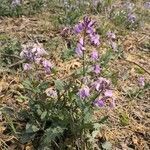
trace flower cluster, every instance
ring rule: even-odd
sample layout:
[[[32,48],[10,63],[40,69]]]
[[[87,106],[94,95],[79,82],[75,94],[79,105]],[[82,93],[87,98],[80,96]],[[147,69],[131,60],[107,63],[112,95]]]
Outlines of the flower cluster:
[[[11,6],[13,7],[13,8],[21,5],[21,0],[12,0]]]
[[[127,21],[132,24],[134,24],[136,22],[136,18],[137,19],[135,14],[134,11],[135,4],[134,3],[126,2],[124,5],[125,8],[127,12]]]
[[[97,62],[99,59],[99,55],[98,51],[94,49],[91,54],[91,58],[93,65],[92,70],[95,74],[99,74],[101,72],[102,68],[101,67]]]
[[[146,9],[150,9],[150,2],[146,2],[145,1],[144,6]]]
[[[132,24],[134,24],[136,21],[136,15],[133,13],[129,13],[127,17],[128,21]]]
[[[102,69],[98,62],[99,62],[99,58],[100,59],[98,51],[94,48],[92,52],[91,53],[90,58],[87,60],[90,60],[90,66],[92,63],[92,74],[89,74],[93,76],[86,76],[84,73],[84,76],[82,80],[82,85],[77,94],[80,98],[81,99],[85,100],[93,96],[93,95],[97,95],[93,102],[94,106],[103,107],[107,100],[112,100],[110,101],[111,106],[114,106],[114,101],[112,97],[113,97],[112,91],[110,87],[110,82],[106,79],[102,77],[99,77],[100,74]],[[95,21],[93,21],[89,18],[88,17],[84,17],[83,21],[74,26],[74,33],[76,34],[80,34],[80,38],[77,44],[75,51],[79,57],[83,59],[83,65],[85,65],[85,57],[86,47],[85,47],[89,42],[90,41],[90,45],[95,47],[99,45],[100,43],[100,39],[99,35],[94,31],[96,31],[94,27],[95,23]],[[110,32],[109,34],[109,38],[110,38],[112,42],[116,38],[115,34]]]
[[[134,8],[135,4],[130,2],[125,2],[124,7],[125,7],[127,11],[132,11]]]
[[[116,40],[116,36],[115,33],[114,33],[110,31],[108,31],[107,34],[109,44],[115,52],[117,49],[117,45],[115,41]]]
[[[42,65],[45,70],[46,73],[50,73],[52,68],[52,66],[51,62],[44,58],[43,56],[48,55],[48,54],[41,45],[37,44],[33,44],[33,46],[31,45],[24,45],[23,48],[22,53],[21,51],[20,56],[23,60],[24,58],[27,63],[24,64],[23,67],[25,71],[33,69],[32,68],[34,63],[34,65]]]
[[[139,77],[138,80],[139,86],[144,87],[145,85],[145,78],[143,77]]]
[[[93,102],[94,106],[96,106],[100,107],[104,106],[106,102],[109,102],[110,106],[114,106],[113,107],[115,106],[113,95],[113,92],[111,88],[110,87],[110,81],[102,77],[99,77],[99,78],[93,81],[91,78],[91,83],[89,84],[84,84],[79,90],[78,94],[80,98],[81,99],[86,100],[84,99],[88,98],[94,94],[98,96],[96,98]]]
[[[91,18],[85,17],[84,17],[82,22],[81,22],[76,25],[75,25],[74,29],[74,33],[76,34],[80,34],[80,38],[77,44],[77,46],[75,50],[76,54],[80,57],[82,58],[84,54],[85,50],[87,49],[85,49],[86,43],[87,45],[90,40],[90,43],[89,44],[95,47],[97,47],[100,43],[100,36],[97,34],[95,29],[94,26],[96,22],[91,20]],[[94,49],[91,54],[91,60],[93,61],[93,65],[92,70],[97,74],[99,74],[101,70],[101,68],[98,63],[97,65],[96,62],[99,58],[99,56],[98,51]],[[85,58],[83,58],[83,59],[87,59]]]
[[[74,29],[74,33],[76,34],[80,34],[82,35],[77,45],[76,52],[78,56],[82,57],[85,49],[85,37],[87,37],[90,41],[92,45],[97,46],[100,44],[100,38],[98,34],[96,32],[95,27],[94,29],[95,21],[93,21],[89,18],[88,17],[84,17],[83,21],[79,23],[76,25],[75,25]]]
[[[45,89],[47,90],[45,91],[48,97],[55,98],[57,98],[57,94],[56,90],[55,90],[51,88],[47,88],[49,89]]]

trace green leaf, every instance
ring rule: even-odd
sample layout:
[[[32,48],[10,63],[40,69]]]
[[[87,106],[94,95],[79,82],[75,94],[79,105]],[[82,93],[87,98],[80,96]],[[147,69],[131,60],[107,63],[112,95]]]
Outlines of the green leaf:
[[[32,125],[32,128],[33,132],[36,132],[40,129],[34,125]]]
[[[45,119],[46,115],[47,115],[47,111],[44,111],[41,115],[41,120]]]
[[[105,122],[108,118],[110,116],[105,116],[97,123],[101,123],[101,124]]]
[[[145,73],[144,70],[138,67],[136,67],[135,70],[138,74],[144,74]]]
[[[129,118],[127,114],[123,112],[120,116],[120,122],[122,126],[127,126],[129,123]]]
[[[28,122],[26,125],[26,133],[33,133],[38,131],[39,129],[37,126],[29,124]]]
[[[46,130],[44,136],[43,135],[43,140],[41,141],[42,145],[50,145],[51,143],[51,141],[55,141],[55,139],[60,137],[63,133],[65,129],[65,128],[58,126],[57,126],[53,128],[51,127]]]
[[[64,85],[63,81],[62,81],[58,79],[59,80],[56,80],[54,81],[56,89],[60,91],[62,91],[64,89]]]
[[[24,144],[32,140],[33,138],[34,140],[35,134],[36,133],[28,133],[24,132],[26,133],[22,133],[20,137],[20,141],[23,145]]]
[[[84,110],[84,123],[89,123],[93,121],[92,113],[91,112],[88,108],[87,106]]]

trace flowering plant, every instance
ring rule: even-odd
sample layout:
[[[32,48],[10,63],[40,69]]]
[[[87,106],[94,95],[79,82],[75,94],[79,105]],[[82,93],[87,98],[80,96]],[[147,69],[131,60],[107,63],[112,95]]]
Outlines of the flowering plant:
[[[113,93],[111,87],[110,81],[103,77],[101,75],[102,68],[99,63],[100,57],[99,53],[96,49],[100,44],[100,36],[96,32],[95,26],[96,22],[91,20],[91,18],[84,17],[83,21],[74,26],[74,33],[79,39],[75,50],[77,58],[78,56],[82,62],[82,71],[78,74],[74,74],[72,78],[65,80],[56,79],[53,75],[54,74],[53,69],[54,65],[52,65],[50,61],[45,58],[48,54],[39,44],[28,45],[24,47],[20,55],[26,61],[23,67],[26,73],[27,79],[23,81],[23,87],[24,96],[28,101],[27,108],[21,109],[19,113],[20,118],[19,119],[26,122],[26,125],[22,133],[18,135],[21,142],[24,143],[32,141],[35,148],[42,149],[49,148],[53,149],[58,148],[63,149],[71,147],[72,148],[83,149],[86,147],[89,149],[93,148],[97,146],[96,141],[96,137],[99,130],[100,124],[106,120],[108,116],[98,118],[94,117],[94,113],[96,109],[100,109],[105,106],[114,107],[114,102]],[[45,79],[44,77],[37,74],[38,70],[42,70],[42,74],[47,74],[50,76],[50,80]],[[34,72],[36,76],[32,76]],[[90,51],[91,47],[94,50]],[[41,142],[36,142],[38,140]]]

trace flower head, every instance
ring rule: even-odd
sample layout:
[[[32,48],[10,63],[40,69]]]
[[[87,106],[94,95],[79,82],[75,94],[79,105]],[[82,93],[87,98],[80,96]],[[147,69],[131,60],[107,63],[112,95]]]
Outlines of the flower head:
[[[75,33],[77,34],[82,32],[84,28],[84,24],[82,23],[78,23],[80,24],[75,25],[74,30]]]
[[[21,53],[20,52],[20,57],[26,59],[27,61],[31,61],[32,62],[36,60],[36,59],[48,54],[44,49],[45,48],[43,48],[38,44],[34,44],[33,46],[31,45],[23,45],[23,49]]]
[[[53,66],[52,66],[51,62],[45,59],[42,63],[44,68],[45,68],[46,73],[50,73]]]
[[[95,100],[93,104],[95,105],[93,106],[102,107],[104,106],[104,102],[103,99],[99,98]]]
[[[114,33],[110,31],[109,32],[108,30],[107,35],[110,40],[115,40],[116,38],[116,37],[115,33]]]
[[[25,49],[20,53],[20,57],[27,60],[28,61],[33,61],[34,60],[34,56],[31,51]]]
[[[84,99],[90,96],[90,92],[89,94],[90,90],[88,86],[84,86],[79,90],[78,94],[80,98],[80,99]]]
[[[32,69],[32,68],[31,64],[25,63],[23,66],[24,71],[27,71]]]
[[[115,52],[117,50],[117,46],[116,42],[112,42],[114,41],[110,42],[112,48]]]
[[[127,17],[128,21],[131,23],[135,23],[136,19],[136,16],[134,14],[130,13],[129,13]]]
[[[135,4],[130,2],[126,2],[124,5],[128,12],[129,10],[130,12],[133,11]]]
[[[113,94],[112,90],[109,90],[107,89],[104,94],[106,97],[112,97],[113,95]]]
[[[107,89],[109,89],[110,83],[110,81],[105,78],[101,77],[99,78],[97,78],[99,79],[95,81],[90,85],[98,91],[103,91]]]
[[[150,2],[146,2],[145,1],[144,6],[146,9],[150,9]]]
[[[34,54],[36,55],[34,56],[40,57],[45,55],[49,55],[48,54],[44,49],[45,48],[40,47],[40,46],[35,44],[33,47],[34,48],[30,51]]]
[[[51,88],[48,88],[46,91],[47,96],[48,96],[52,98],[56,98],[57,96],[57,92]]]
[[[90,19],[92,18],[84,17],[82,22],[81,22],[76,25],[75,24],[74,31],[77,35],[78,34],[82,32],[84,30],[85,30],[87,34],[93,34],[95,31],[94,27],[95,21],[93,21]]]
[[[21,5],[21,0],[12,0],[11,6],[14,7]]]
[[[99,56],[98,51],[94,50],[93,50],[91,54],[91,59],[94,61],[98,60]]]
[[[137,80],[139,81],[139,85],[143,87],[144,85],[145,87],[145,78],[144,77],[141,77]]]
[[[97,63],[95,66],[94,64],[93,71],[94,73],[99,74],[100,73],[102,69],[101,68]]]
[[[84,56],[83,55],[83,51],[85,50],[84,45],[84,43],[83,38],[80,38],[79,43],[78,41],[77,46],[75,50],[76,54],[80,57]]]
[[[100,36],[99,35],[94,33],[95,34],[90,34],[90,39],[92,44],[96,46],[98,46],[100,43]]]

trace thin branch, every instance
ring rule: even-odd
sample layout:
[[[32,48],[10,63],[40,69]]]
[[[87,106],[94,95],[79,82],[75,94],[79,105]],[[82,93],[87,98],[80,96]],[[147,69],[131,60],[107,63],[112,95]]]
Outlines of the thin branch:
[[[19,56],[15,55],[5,54],[1,54],[2,56],[11,57],[18,58],[16,59],[21,59]]]
[[[25,62],[25,60],[21,60],[8,66],[8,68],[11,68],[19,65]]]
[[[124,59],[125,61],[133,64],[137,66],[147,73],[149,76],[150,74],[150,72],[148,71],[144,68],[135,62],[130,60]]]

